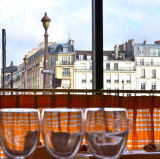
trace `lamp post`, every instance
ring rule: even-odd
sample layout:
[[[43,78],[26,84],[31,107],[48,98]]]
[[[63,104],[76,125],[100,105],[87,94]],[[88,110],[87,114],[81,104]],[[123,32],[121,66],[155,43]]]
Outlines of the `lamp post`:
[[[27,67],[28,59],[26,55],[25,55],[24,59],[22,60],[24,60],[25,68],[25,83],[24,87],[26,90],[27,86]]]
[[[122,80],[122,90],[124,90],[124,80]],[[124,92],[123,95],[124,97]]]
[[[44,60],[44,70],[49,70],[49,61],[48,46],[48,36],[49,36],[47,32],[47,30],[48,30],[51,19],[48,17],[46,12],[45,11],[45,16],[43,17],[41,21],[42,21],[43,26],[45,30],[45,35],[44,33],[45,40],[44,38],[45,43],[45,47]],[[48,88],[52,87],[50,85],[50,74],[48,73],[44,73],[44,81],[43,88]]]

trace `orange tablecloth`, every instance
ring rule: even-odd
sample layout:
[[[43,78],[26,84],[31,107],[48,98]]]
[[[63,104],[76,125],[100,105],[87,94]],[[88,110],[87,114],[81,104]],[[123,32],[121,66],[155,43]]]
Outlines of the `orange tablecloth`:
[[[127,108],[129,118],[132,118],[133,122],[133,129],[130,135],[129,134],[127,145],[128,149],[142,149],[143,146],[151,142],[155,143],[159,143],[160,141],[159,137],[160,135],[159,127],[160,123],[160,96],[140,96],[134,97],[136,96],[126,97],[119,96],[101,95],[0,95],[0,108],[42,108],[58,107],[61,108],[68,107],[72,108],[103,107],[118,107]],[[0,158],[5,158],[2,150],[0,148]]]

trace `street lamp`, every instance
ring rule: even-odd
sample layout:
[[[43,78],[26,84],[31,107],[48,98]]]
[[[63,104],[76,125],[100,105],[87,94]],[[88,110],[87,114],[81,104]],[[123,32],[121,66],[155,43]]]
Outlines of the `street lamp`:
[[[45,43],[45,47],[44,60],[44,70],[49,70],[49,61],[48,46],[48,36],[49,36],[47,32],[47,30],[48,30],[51,19],[48,17],[46,12],[45,11],[45,16],[43,17],[41,21],[42,21],[43,26],[45,30],[45,35],[44,33],[45,40],[44,38]],[[50,85],[50,74],[46,72],[45,74],[44,72],[44,83],[43,88],[48,88],[52,87]]]
[[[122,82],[122,90],[124,90],[124,80],[120,81]],[[123,95],[124,97],[124,92]]]
[[[25,88],[27,88],[27,67],[28,59],[26,55],[25,55],[24,59],[22,60],[24,60],[25,68]]]

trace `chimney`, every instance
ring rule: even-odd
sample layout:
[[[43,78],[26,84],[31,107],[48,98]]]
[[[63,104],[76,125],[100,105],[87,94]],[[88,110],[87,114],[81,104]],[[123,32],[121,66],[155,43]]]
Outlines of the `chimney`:
[[[145,39],[143,43],[144,43],[145,46],[146,44],[146,40]]]
[[[119,46],[115,45],[114,50],[115,55],[115,59],[118,59],[118,47]]]

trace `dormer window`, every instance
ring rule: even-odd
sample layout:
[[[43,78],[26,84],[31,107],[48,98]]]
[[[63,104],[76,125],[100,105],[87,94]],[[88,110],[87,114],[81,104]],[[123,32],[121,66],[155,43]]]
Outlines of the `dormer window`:
[[[103,60],[106,61],[108,60],[108,56],[103,56]]]
[[[67,47],[63,47],[63,52],[68,52],[68,48]]]
[[[83,55],[79,55],[79,60],[83,60]]]
[[[87,55],[87,60],[91,60],[91,55]]]

